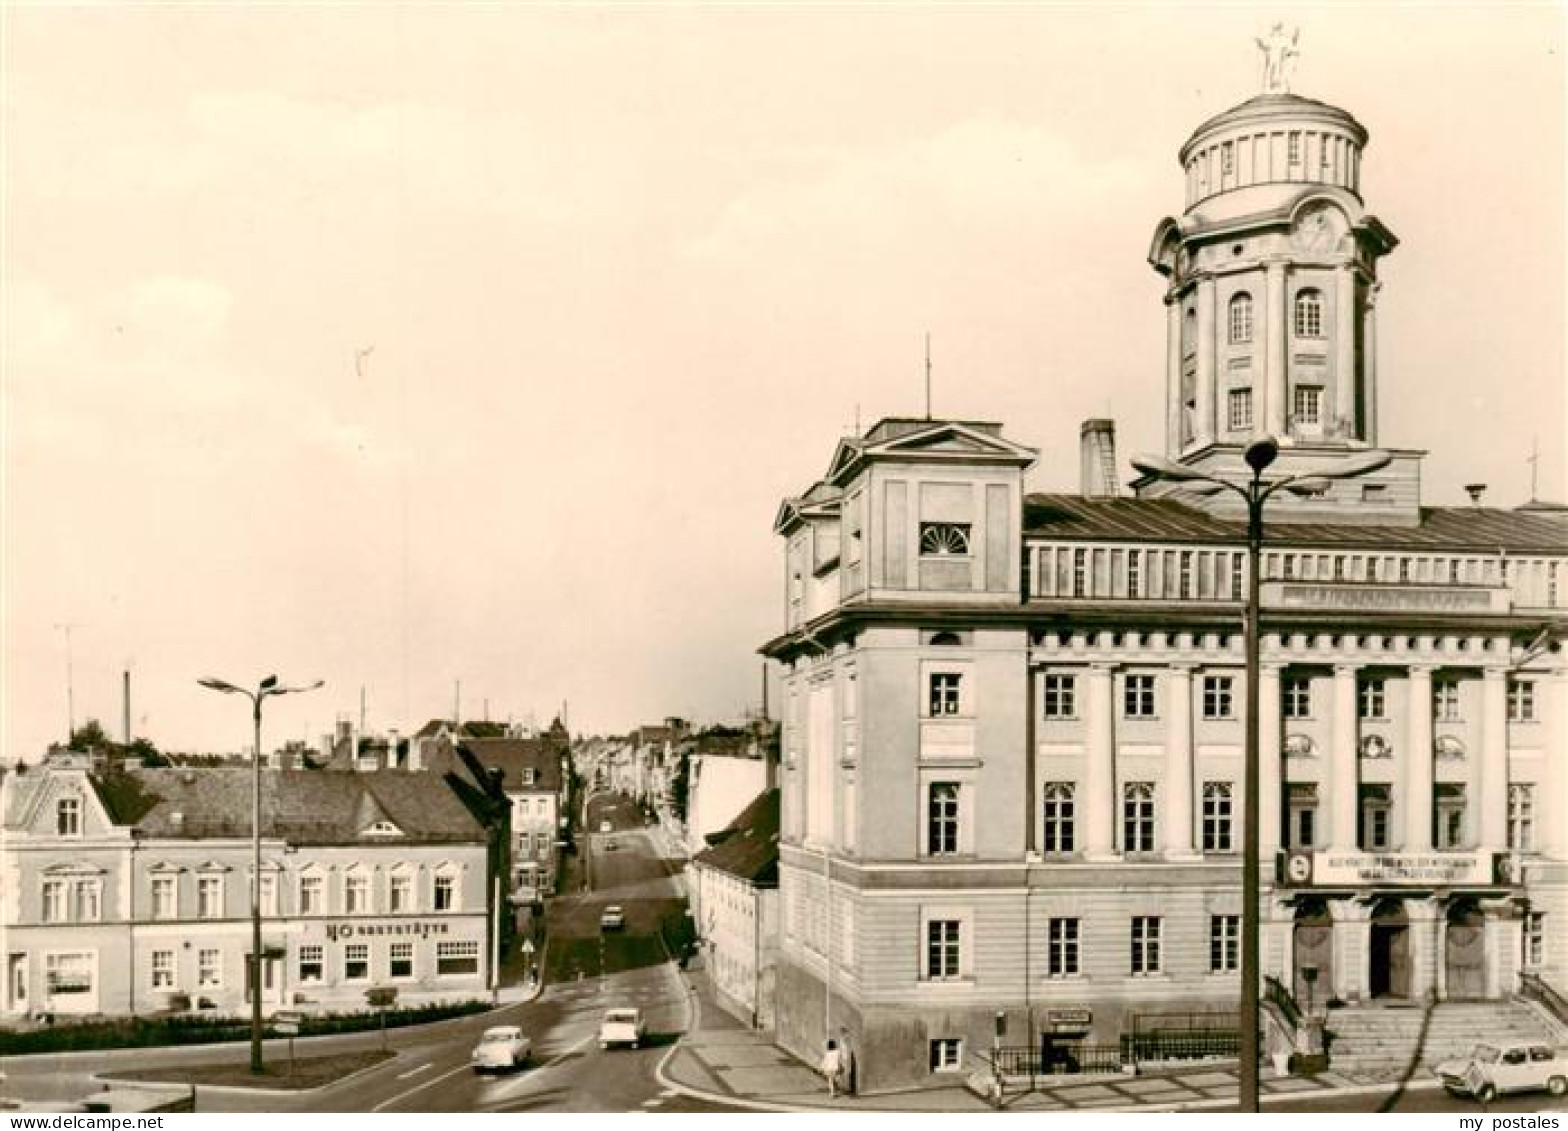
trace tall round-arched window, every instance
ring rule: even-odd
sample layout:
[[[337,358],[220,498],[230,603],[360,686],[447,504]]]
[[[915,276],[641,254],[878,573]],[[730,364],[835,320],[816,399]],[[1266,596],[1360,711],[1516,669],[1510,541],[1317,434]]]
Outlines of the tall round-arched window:
[[[1232,297],[1229,304],[1229,343],[1234,344],[1250,343],[1253,338],[1253,302],[1249,293],[1241,292]]]
[[[1315,338],[1323,336],[1322,325],[1322,315],[1323,305],[1321,292],[1315,289],[1304,289],[1297,293],[1294,306],[1294,336]]]

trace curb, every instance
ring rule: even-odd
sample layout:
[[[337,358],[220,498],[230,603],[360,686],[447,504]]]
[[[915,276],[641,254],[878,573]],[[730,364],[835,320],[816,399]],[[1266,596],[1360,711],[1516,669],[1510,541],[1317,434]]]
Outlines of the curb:
[[[172,1081],[133,1080],[90,1074],[88,1079],[109,1086],[117,1083],[130,1088],[145,1087],[149,1089],[180,1089],[188,1092],[193,1089],[210,1093],[265,1097],[309,1096],[353,1080],[394,1063],[406,1054],[393,1051],[389,1057],[349,1074],[311,1088],[273,1088],[251,1087],[241,1085],[195,1084]]]

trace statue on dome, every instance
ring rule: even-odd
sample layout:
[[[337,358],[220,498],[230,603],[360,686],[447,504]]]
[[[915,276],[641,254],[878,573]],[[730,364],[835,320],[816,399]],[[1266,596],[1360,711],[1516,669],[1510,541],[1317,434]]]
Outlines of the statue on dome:
[[[1254,39],[1263,57],[1263,93],[1268,94],[1288,93],[1290,73],[1298,54],[1299,27],[1287,35],[1282,23],[1275,23],[1266,39]]]

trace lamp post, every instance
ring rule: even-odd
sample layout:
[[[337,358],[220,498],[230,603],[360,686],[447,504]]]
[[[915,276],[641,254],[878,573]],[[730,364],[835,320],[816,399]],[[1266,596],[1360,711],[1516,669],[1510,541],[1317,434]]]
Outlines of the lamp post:
[[[296,687],[281,686],[275,674],[261,680],[256,691],[252,692],[223,680],[203,677],[197,681],[203,687],[228,694],[242,694],[252,701],[254,730],[252,819],[253,872],[251,886],[252,945],[248,963],[251,1005],[250,1072],[260,1075],[264,1070],[262,1054],[261,975],[262,924],[260,892],[261,868],[261,732],[262,704],[268,697],[314,690],[324,685],[320,680],[308,685]]]
[[[1387,452],[1373,451],[1335,467],[1265,480],[1263,474],[1279,455],[1279,442],[1268,436],[1250,443],[1243,454],[1251,477],[1239,483],[1213,476],[1160,457],[1139,455],[1130,461],[1136,470],[1160,480],[1201,483],[1234,492],[1245,501],[1247,516],[1248,579],[1244,626],[1246,663],[1243,816],[1243,863],[1239,1023],[1239,1109],[1244,1112],[1258,1112],[1258,1091],[1260,842],[1259,807],[1260,754],[1259,750],[1260,574],[1264,504],[1280,489],[1303,495],[1321,493],[1327,480],[1351,478],[1378,470],[1392,462]]]

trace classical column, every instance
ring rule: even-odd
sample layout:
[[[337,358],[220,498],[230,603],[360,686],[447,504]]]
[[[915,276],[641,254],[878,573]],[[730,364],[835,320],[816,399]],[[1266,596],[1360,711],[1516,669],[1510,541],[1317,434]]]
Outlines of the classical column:
[[[1504,851],[1507,846],[1508,737],[1506,711],[1507,674],[1505,669],[1488,667],[1483,676],[1481,738],[1479,755],[1471,760],[1472,781],[1475,785],[1475,802],[1479,806],[1475,844],[1490,851]]]
[[[1329,836],[1331,850],[1354,851],[1357,847],[1357,815],[1359,803],[1359,752],[1357,746],[1357,667],[1348,665],[1336,665],[1333,678],[1331,747],[1330,760],[1332,771],[1329,787],[1329,802],[1331,813]]]
[[[1445,900],[1434,899],[1435,907],[1435,916],[1433,921],[1432,940],[1434,963],[1433,995],[1436,1001],[1447,1001],[1446,975],[1447,971],[1446,949],[1447,935],[1447,917],[1448,907]]]
[[[1408,923],[1410,977],[1409,990],[1411,1002],[1424,1002],[1437,995],[1437,971],[1441,960],[1442,908],[1431,898],[1403,900]]]
[[[1167,298],[1167,394],[1166,453],[1169,458],[1176,459],[1181,455],[1183,402],[1182,393],[1182,305],[1175,297]]]
[[[1093,664],[1087,672],[1087,743],[1084,788],[1084,854],[1089,859],[1108,859],[1114,857],[1115,786],[1112,669],[1109,665]]]
[[[1355,402],[1355,343],[1356,339],[1355,304],[1356,282],[1354,265],[1346,263],[1336,271],[1335,366],[1335,419],[1343,425],[1343,438],[1358,438],[1362,433]]]
[[[1260,667],[1259,690],[1259,833],[1260,856],[1266,875],[1269,862],[1276,854],[1280,846],[1281,823],[1283,746],[1281,700],[1281,664],[1265,664]]]
[[[1192,674],[1191,665],[1175,664],[1168,668],[1166,708],[1169,724],[1166,730],[1164,782],[1165,818],[1163,825],[1165,855],[1171,858],[1192,856],[1194,851],[1193,824]]]
[[[1363,425],[1363,437],[1369,444],[1376,445],[1378,440],[1376,363],[1377,359],[1376,320],[1376,300],[1381,284],[1374,282],[1367,288],[1363,317],[1362,380],[1364,416]]]
[[[1285,263],[1271,260],[1266,266],[1266,293],[1264,315],[1264,376],[1263,405],[1260,419],[1266,421],[1265,434],[1284,436],[1286,429],[1286,381],[1288,346],[1285,273]]]
[[[1563,756],[1568,720],[1564,718],[1568,705],[1563,672],[1559,671],[1546,674],[1536,682],[1537,704],[1543,730],[1543,749],[1546,753],[1543,788],[1537,791],[1536,843],[1539,851],[1552,860],[1561,861],[1568,857],[1568,767]]]
[[[1432,848],[1434,751],[1432,669],[1428,666],[1414,665],[1409,668],[1408,746],[1402,759],[1404,784],[1397,803],[1403,814],[1402,848],[1408,852],[1423,851]]]
[[[1334,899],[1327,902],[1333,925],[1334,966],[1333,992],[1343,1000],[1355,1002],[1364,999],[1368,994],[1368,976],[1371,906],[1352,899]]]
[[[1198,284],[1196,371],[1196,420],[1193,441],[1197,448],[1213,442],[1215,433],[1216,339],[1215,283],[1213,277],[1203,277]]]

